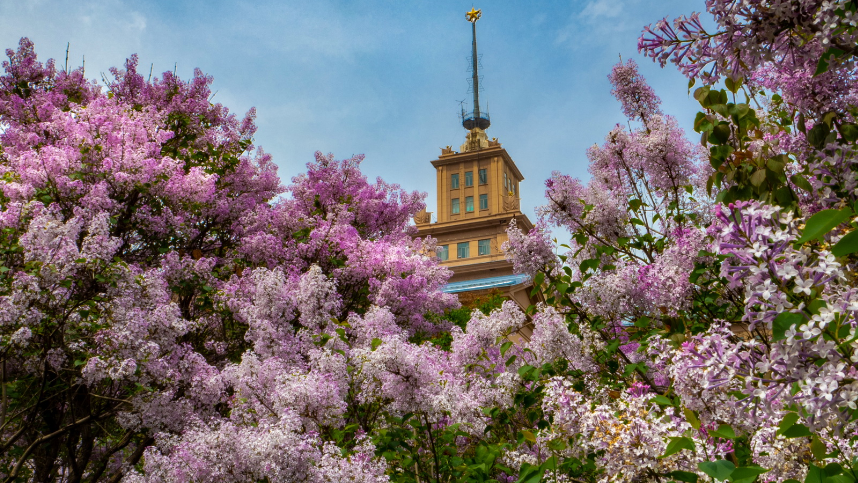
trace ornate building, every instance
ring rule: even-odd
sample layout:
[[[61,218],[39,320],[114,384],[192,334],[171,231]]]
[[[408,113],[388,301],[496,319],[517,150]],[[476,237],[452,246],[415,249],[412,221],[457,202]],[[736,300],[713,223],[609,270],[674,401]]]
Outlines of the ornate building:
[[[459,294],[462,299],[497,291],[525,308],[535,301],[530,298],[531,285],[527,276],[513,273],[512,265],[505,259],[500,247],[507,239],[506,231],[511,220],[515,219],[520,229],[531,230],[532,224],[520,209],[519,189],[524,177],[508,153],[495,138],[489,139],[485,132],[491,124],[488,113],[480,110],[476,25],[481,10],[472,10],[467,14],[473,30],[472,68],[473,112],[462,112],[462,123],[467,132],[466,139],[457,152],[450,146],[441,149],[441,155],[431,163],[436,168],[437,210],[434,223],[431,212],[420,212],[415,217],[419,237],[431,236],[437,239],[442,263],[455,273],[444,291]]]

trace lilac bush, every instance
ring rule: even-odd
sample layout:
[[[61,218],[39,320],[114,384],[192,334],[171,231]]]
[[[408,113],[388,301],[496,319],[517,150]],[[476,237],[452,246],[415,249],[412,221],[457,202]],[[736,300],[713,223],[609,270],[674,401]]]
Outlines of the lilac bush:
[[[719,30],[707,33],[698,14],[646,27],[638,48],[664,65],[671,59],[691,80],[705,83],[693,93],[703,109],[693,122],[701,144],[695,147],[659,109],[659,103],[630,62],[617,65],[609,78],[632,128],[615,127],[604,145],[589,149],[591,180],[586,184],[558,173],[546,183],[548,204],[541,211],[544,220],[570,232],[569,252],[544,263],[534,277],[550,305],[565,316],[569,331],[594,365],[590,369],[568,370],[569,355],[556,355],[566,370],[533,378],[549,418],[534,434],[536,447],[521,468],[522,481],[539,477],[559,481],[585,477],[606,481],[797,481],[855,481],[856,401],[854,268],[858,246],[853,145],[858,138],[854,116],[855,5],[851,2],[741,2],[712,0],[706,4]],[[525,243],[512,236],[507,255],[514,264],[537,260],[528,249],[542,240],[537,232]],[[713,86],[721,78],[726,90]]]
[[[411,366],[431,385],[456,380],[456,371],[442,377],[422,362],[432,350],[408,339],[450,328],[427,317],[457,305],[454,297],[438,291],[450,275],[431,256],[433,241],[412,241],[408,219],[423,207],[423,196],[380,181],[370,182],[359,172],[360,157],[342,161],[321,154],[288,186],[282,186],[270,157],[252,144],[254,110],[242,120],[209,99],[211,78],[199,72],[188,82],[168,73],[149,82],[138,73],[133,56],[105,87],[86,81],[81,70],[68,73],[38,62],[31,43],[24,38],[16,52],[9,51],[0,95],[2,203],[1,323],[3,392],[0,416],[0,471],[7,480],[130,481],[257,481],[261,479],[387,481],[386,469],[367,434],[375,428],[379,409],[394,411],[414,400],[434,418],[441,413],[423,397],[376,389],[398,380],[400,367]],[[466,413],[490,402],[478,394],[470,404],[450,394]],[[438,352],[436,367],[449,366],[449,355]],[[389,352],[390,365],[372,362]],[[347,437],[334,435],[357,424]]]

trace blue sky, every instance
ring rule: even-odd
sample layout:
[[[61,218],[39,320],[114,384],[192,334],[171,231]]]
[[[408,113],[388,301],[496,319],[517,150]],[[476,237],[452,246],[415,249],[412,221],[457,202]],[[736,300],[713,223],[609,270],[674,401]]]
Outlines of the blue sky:
[[[67,43],[71,43],[70,64],[77,66],[85,56],[88,77],[96,78],[135,52],[140,56],[141,70],[153,63],[155,72],[175,69],[187,79],[195,66],[214,76],[215,99],[241,115],[253,105],[259,110],[256,143],[273,155],[284,181],[302,171],[317,149],[340,158],[365,153],[364,171],[371,179],[378,175],[407,189],[428,192],[429,211],[435,211],[435,177],[431,162],[445,145],[460,146],[465,134],[458,117],[459,101],[468,98],[468,61],[471,31],[464,13],[474,6],[484,11],[478,26],[482,79],[481,100],[488,101],[492,120],[489,136],[498,138],[523,172],[522,207],[532,218],[534,208],[543,203],[544,180],[555,170],[587,179],[585,148],[602,141],[609,130],[624,119],[606,77],[619,55],[637,60],[644,75],[664,101],[664,110],[689,127],[697,109],[687,93],[687,80],[669,66],[663,70],[637,53],[636,42],[643,26],[657,20],[703,10],[703,0],[656,0],[484,1],[480,3],[449,0],[423,1],[361,0],[268,1],[30,0],[22,2],[0,0],[0,47],[15,47],[21,36],[31,37],[42,60],[53,56],[62,64]]]

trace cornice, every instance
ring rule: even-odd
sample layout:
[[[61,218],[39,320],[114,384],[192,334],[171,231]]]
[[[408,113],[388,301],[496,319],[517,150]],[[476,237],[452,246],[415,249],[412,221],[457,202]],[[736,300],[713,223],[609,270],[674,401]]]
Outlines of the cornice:
[[[511,219],[515,218],[519,227],[526,232],[534,227],[526,215],[518,211],[488,216],[489,217],[470,218],[439,223],[435,223],[417,226],[418,231],[417,236],[420,237],[428,235],[444,234],[462,231],[471,231],[475,229],[496,226],[500,224],[507,224]]]
[[[520,180],[525,179],[515,163],[505,149],[501,147],[490,147],[485,149],[444,155],[435,160],[431,161],[432,165],[436,168],[447,165],[467,161],[471,161],[496,156],[501,156],[509,165],[515,176]]]

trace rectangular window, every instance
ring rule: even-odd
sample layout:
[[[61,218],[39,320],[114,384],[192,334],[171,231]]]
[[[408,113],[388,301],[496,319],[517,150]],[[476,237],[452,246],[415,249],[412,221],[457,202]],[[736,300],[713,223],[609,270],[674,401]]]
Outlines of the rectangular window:
[[[487,194],[480,194],[479,197],[479,209],[482,210],[487,210],[488,208],[488,201]]]
[[[461,258],[460,259],[469,257],[469,242],[465,242],[461,243],[457,243],[457,258]]]
[[[460,212],[460,207],[459,198],[455,198],[453,199],[452,200],[452,214],[459,214]]]
[[[467,171],[469,172],[465,172],[465,187],[469,187],[473,186],[473,172],[471,171]]]
[[[469,196],[465,198],[466,212],[473,212],[474,210],[474,198],[473,196]]]
[[[484,240],[479,240],[478,243],[478,255],[489,255],[490,253],[490,239],[486,239]]]
[[[479,183],[481,185],[487,184],[487,169],[479,169],[478,173]]]
[[[451,189],[458,189],[459,187],[459,174],[452,174],[451,177]]]
[[[437,254],[441,261],[445,261],[449,259],[449,246],[447,245],[443,245],[438,247],[438,249]]]
[[[504,173],[504,185],[505,191],[508,191],[508,180],[507,175],[508,174]]]

